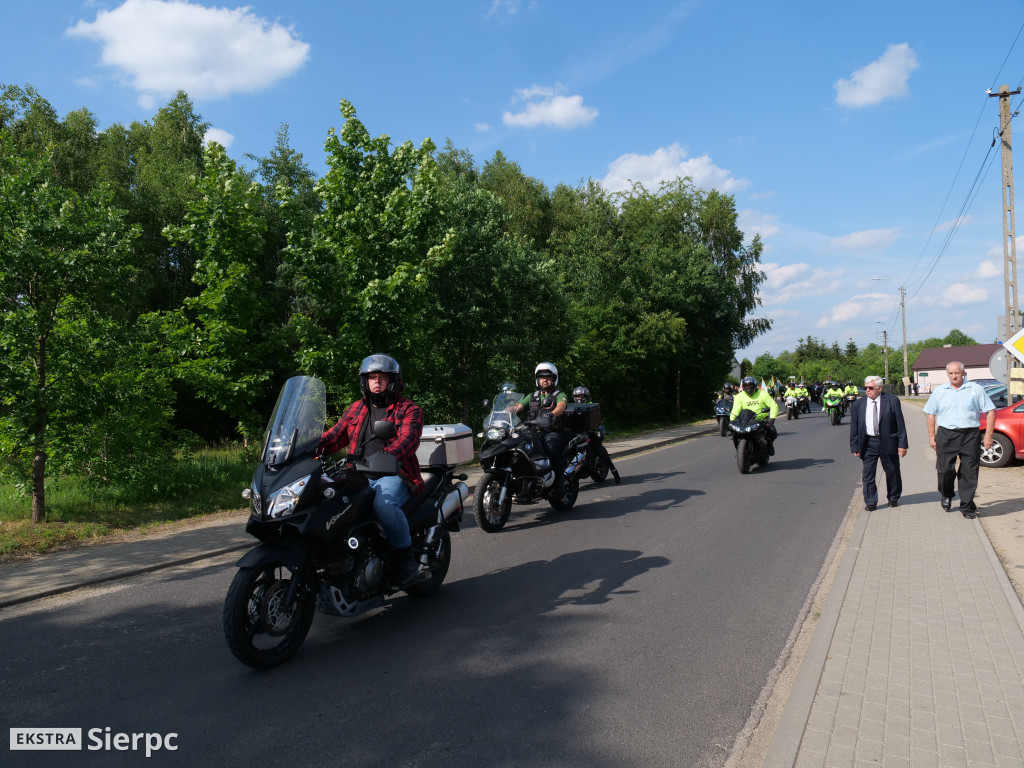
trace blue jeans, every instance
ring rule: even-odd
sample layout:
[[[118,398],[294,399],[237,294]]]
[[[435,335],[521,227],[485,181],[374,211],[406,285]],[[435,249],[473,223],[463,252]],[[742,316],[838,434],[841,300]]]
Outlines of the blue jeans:
[[[373,503],[373,510],[376,519],[384,529],[388,541],[394,549],[410,548],[412,542],[408,522],[401,506],[410,496],[410,491],[402,478],[396,475],[382,477],[368,482],[376,491]]]

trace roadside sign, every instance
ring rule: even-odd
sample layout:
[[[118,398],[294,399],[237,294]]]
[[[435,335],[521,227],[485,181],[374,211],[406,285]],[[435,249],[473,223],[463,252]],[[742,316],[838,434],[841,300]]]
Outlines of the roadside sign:
[[[1016,333],[1011,337],[1002,343],[1003,345],[1019,362],[1024,363],[1024,329]]]

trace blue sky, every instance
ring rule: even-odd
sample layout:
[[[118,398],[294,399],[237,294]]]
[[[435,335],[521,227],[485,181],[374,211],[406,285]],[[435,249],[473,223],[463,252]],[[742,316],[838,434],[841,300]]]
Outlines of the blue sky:
[[[40,0],[35,3],[3,3],[0,20],[7,33],[0,54],[0,83],[33,86],[62,114],[86,106],[102,127],[148,120],[182,88],[234,159],[270,153],[278,126],[288,123],[292,145],[318,174],[324,170],[323,142],[330,127],[342,125],[337,103],[349,99],[372,134],[388,134],[394,143],[451,140],[482,164],[499,150],[549,187],[597,179],[612,191],[636,180],[655,190],[659,181],[681,175],[734,195],[743,231],[764,241],[762,309],[775,326],[738,357],[792,350],[806,334],[838,343],[901,342],[900,287],[905,287],[908,341],[944,335],[955,326],[983,342],[995,341],[1004,300],[1001,175],[998,145],[999,101],[985,91],[1024,82],[1023,0],[826,3],[750,0],[622,3],[599,0],[464,0],[448,3],[249,0],[247,5],[157,0]],[[1024,126],[1014,125],[1015,142],[1024,147]]]

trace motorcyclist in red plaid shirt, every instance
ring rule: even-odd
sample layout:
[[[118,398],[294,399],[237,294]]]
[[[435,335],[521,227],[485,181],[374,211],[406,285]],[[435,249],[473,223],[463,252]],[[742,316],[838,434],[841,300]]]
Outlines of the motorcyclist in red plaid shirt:
[[[412,495],[425,489],[416,454],[423,426],[422,409],[400,393],[404,387],[400,366],[394,358],[384,354],[373,354],[363,359],[359,371],[359,386],[363,397],[349,405],[338,422],[321,436],[320,454],[328,454],[347,446],[349,455],[357,454],[360,444],[372,436],[372,423],[383,420],[395,423],[396,437],[383,442],[371,439],[363,447],[363,457],[367,458],[374,453],[383,452],[394,455],[398,462],[398,475],[381,477],[370,481],[376,492],[373,504],[374,515],[383,528],[394,551],[400,586],[407,586],[417,581],[419,565],[412,555],[410,530],[402,505]]]

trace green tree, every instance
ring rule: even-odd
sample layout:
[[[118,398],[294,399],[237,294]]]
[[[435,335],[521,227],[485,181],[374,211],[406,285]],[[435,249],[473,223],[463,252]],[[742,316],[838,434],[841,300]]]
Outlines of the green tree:
[[[8,460],[7,467],[31,489],[33,522],[46,520],[45,484],[47,461],[58,441],[65,413],[76,413],[84,384],[97,374],[77,352],[111,338],[111,314],[129,277],[128,267],[133,235],[121,212],[110,206],[110,196],[99,191],[83,195],[54,183],[54,160],[52,152],[21,153],[9,131],[0,129],[0,300],[3,304],[0,329],[0,344],[5,360],[0,369],[0,390],[5,393],[0,420],[0,448]]]
[[[285,353],[279,332],[285,322],[284,303],[276,298],[276,253],[267,247],[268,225],[263,197],[258,185],[241,172],[219,144],[214,143],[206,150],[203,177],[195,179],[196,195],[192,195],[183,226],[168,226],[164,233],[174,248],[187,248],[197,255],[193,280],[202,289],[198,296],[185,298],[183,308],[167,315],[166,329],[180,353],[179,382],[231,417],[246,442],[260,431],[266,414],[252,408],[254,404],[264,403],[268,382]]]

